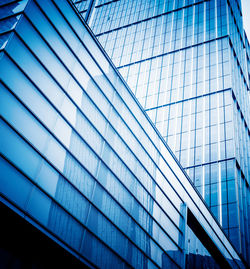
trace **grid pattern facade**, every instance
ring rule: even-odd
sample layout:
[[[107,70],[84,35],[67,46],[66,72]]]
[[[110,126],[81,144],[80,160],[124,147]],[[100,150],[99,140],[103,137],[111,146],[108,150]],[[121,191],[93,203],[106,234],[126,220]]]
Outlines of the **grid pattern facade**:
[[[187,223],[187,208],[193,213],[223,256],[234,269],[243,267],[240,258],[224,234],[179,164],[129,89],[118,74],[85,25],[74,9],[70,1],[53,0],[49,1],[37,0],[15,2],[14,7],[9,0],[1,3],[0,9],[5,8],[9,11],[0,22],[0,28],[5,27],[0,36],[8,35],[8,42],[4,41],[0,54],[0,199],[64,247],[91,267],[112,268],[183,268],[185,259],[184,253],[185,233]],[[190,252],[199,250],[200,255],[210,256],[200,242],[198,249],[196,245],[190,245]],[[19,18],[18,24],[9,24],[10,18]]]
[[[88,7],[90,6],[91,2],[91,0],[83,0],[85,1],[79,0],[81,1],[77,0],[73,0],[75,1],[72,1],[77,9],[81,14],[84,17],[84,19],[87,14]]]
[[[102,45],[115,64],[158,129],[196,186],[228,236],[249,263],[250,251],[250,195],[249,184],[250,160],[249,151],[250,147],[249,136],[249,56],[244,49],[249,47],[242,25],[241,2],[234,0],[222,0],[196,1],[192,0],[138,1],[121,0],[104,3],[96,1],[96,7],[93,13],[90,25]]]

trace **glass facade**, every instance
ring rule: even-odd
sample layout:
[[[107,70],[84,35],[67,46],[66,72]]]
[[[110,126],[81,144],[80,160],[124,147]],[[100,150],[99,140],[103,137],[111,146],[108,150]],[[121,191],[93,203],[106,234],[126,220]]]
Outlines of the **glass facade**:
[[[100,1],[96,0],[89,24],[104,48],[171,149],[184,168],[226,233],[237,249],[249,263],[250,251],[250,197],[249,180],[250,176],[249,107],[249,44],[244,32],[242,24],[241,4],[239,0],[162,0],[152,1],[139,0]]]
[[[194,245],[199,241],[199,251],[195,253],[206,257],[208,265],[216,262],[220,267],[244,268],[244,262],[226,236],[204,202],[202,198],[156,128],[124,81],[70,1],[55,0],[47,1],[40,0],[20,1],[5,0],[0,3],[0,13],[4,16],[0,23],[0,40],[4,40],[0,53],[0,200],[54,240],[89,267],[112,268],[184,268],[187,260],[190,268],[197,259],[193,257]]]

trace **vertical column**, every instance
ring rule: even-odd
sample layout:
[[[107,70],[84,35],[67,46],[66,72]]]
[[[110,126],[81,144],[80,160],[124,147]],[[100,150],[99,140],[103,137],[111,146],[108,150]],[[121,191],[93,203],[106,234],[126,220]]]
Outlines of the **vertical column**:
[[[205,165],[204,165],[206,161],[205,158],[205,150],[206,138],[205,134],[206,116],[206,98],[207,97],[203,96],[203,123],[202,130],[203,134],[202,143],[202,183],[202,197],[205,198]],[[203,53],[204,57],[203,62],[203,77],[204,75],[203,84],[203,95],[205,95],[206,91],[206,47],[204,43],[203,48]],[[204,0],[204,42],[206,39],[206,16],[206,3]]]
[[[216,93],[217,99],[216,98],[217,104],[217,108],[216,106],[217,114],[217,130],[218,134],[217,139],[217,146],[218,152],[217,156],[218,164],[218,198],[219,206],[219,217],[218,219],[220,224],[222,225],[222,194],[221,190],[222,186],[221,181],[221,161],[220,163],[221,158],[220,135],[220,115],[219,111],[220,101],[220,94],[218,93]],[[217,91],[219,88],[218,69],[219,56],[218,55],[218,41],[216,41],[216,73],[217,71],[216,78],[216,85]],[[215,21],[216,39],[218,36],[218,23],[217,19],[218,11],[217,13],[218,5],[218,1],[216,0],[215,3]]]

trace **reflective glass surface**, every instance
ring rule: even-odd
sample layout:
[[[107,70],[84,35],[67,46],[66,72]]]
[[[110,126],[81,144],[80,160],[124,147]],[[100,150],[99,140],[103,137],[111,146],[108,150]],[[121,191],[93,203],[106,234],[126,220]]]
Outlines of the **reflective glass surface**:
[[[182,0],[144,1],[122,0],[118,1],[97,1],[95,8],[88,22],[100,42],[136,96],[138,100],[158,129],[200,193],[226,233],[234,243],[237,248],[249,263],[250,238],[244,227],[249,227],[249,213],[245,214],[242,204],[248,204],[250,194],[249,183],[249,150],[250,146],[249,131],[250,118],[249,107],[249,47],[247,38],[244,34],[242,22],[240,1],[211,0],[207,1]],[[241,237],[230,234],[229,229],[237,229]],[[241,171],[241,186],[237,182],[237,171]],[[235,211],[228,209],[234,206],[230,203],[237,203]],[[245,196],[241,188],[245,189]]]
[[[62,246],[68,248],[80,259],[86,259],[101,268],[183,268],[185,259],[185,248],[186,212],[182,209],[185,203],[193,212],[210,237],[214,239],[223,255],[234,263],[239,257],[204,203],[180,165],[138,102],[79,15],[69,1],[53,0],[54,1],[31,0],[28,4],[23,13],[0,57],[0,167],[1,179],[0,183],[1,197],[4,201],[9,201],[18,209],[33,220],[37,227],[45,230]],[[215,199],[219,181],[209,178],[207,185],[214,190],[210,196]],[[236,200],[232,196],[227,209],[233,214],[237,214]],[[228,231],[230,235],[240,224],[236,221],[231,223],[228,218]],[[233,194],[235,181],[232,176],[226,186]],[[217,167],[212,169],[216,178]],[[209,147],[219,142],[215,139]],[[202,146],[198,137],[196,143]],[[218,208],[217,202],[212,205]],[[158,11],[163,7],[159,4]],[[168,113],[174,113],[171,108]]]

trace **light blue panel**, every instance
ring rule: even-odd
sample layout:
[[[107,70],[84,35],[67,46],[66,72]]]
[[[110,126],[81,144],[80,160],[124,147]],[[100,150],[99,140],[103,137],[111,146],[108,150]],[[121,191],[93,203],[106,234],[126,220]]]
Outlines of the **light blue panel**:
[[[68,68],[71,68],[73,63],[74,63],[74,57],[73,55],[67,47],[63,40],[56,31],[44,15],[40,12],[39,8],[36,3],[32,1],[29,5],[25,10],[25,12],[31,21],[37,29],[56,52],[61,60],[66,64]],[[25,27],[21,26],[17,27],[17,31],[21,31],[24,36],[28,39],[26,40],[30,40],[30,37],[27,31],[25,33]]]
[[[59,174],[46,162],[44,161],[43,160],[36,178],[36,183],[43,189],[47,192],[53,197],[55,196],[57,184],[59,176]]]
[[[66,88],[68,84],[70,77],[70,75],[60,61],[55,55],[53,52],[39,35],[38,33],[25,18],[22,18],[22,22],[18,24],[17,28],[17,32],[19,33],[21,37],[28,46],[48,70],[56,79],[60,85],[64,88]],[[11,48],[9,48],[9,51],[11,51]]]
[[[81,44],[72,30],[63,17],[59,12],[54,5],[52,1],[48,1],[38,0],[37,2],[38,4],[46,14],[52,22],[57,29],[67,41],[70,45],[73,50],[74,51],[78,50],[79,46],[81,46]]]
[[[0,152],[5,156],[32,179],[36,176],[37,170],[41,160],[39,155],[33,151],[29,145],[22,139],[5,123],[1,119],[0,124]]]
[[[48,144],[47,150],[46,150],[44,154],[45,154],[46,158],[52,162],[59,171],[63,172],[65,159],[66,154],[66,150],[53,138],[51,138]]]
[[[13,59],[29,77],[31,80],[48,98],[50,100],[54,103],[56,107],[60,107],[62,100],[65,96],[62,91],[56,83],[48,74],[44,68],[40,65],[32,54],[28,50],[25,46],[15,34],[7,49],[10,55]],[[15,88],[16,85],[20,87],[20,83],[19,80],[13,80],[8,82],[9,84],[12,83],[10,88]],[[1,74],[5,80],[10,79],[8,74],[4,75]]]
[[[32,143],[39,151],[43,152],[45,148],[49,135],[36,120],[16,98],[0,83],[0,113],[12,126]]]
[[[4,82],[29,108],[47,125],[49,129],[52,129],[55,123],[56,117],[57,115],[53,109],[36,88],[8,57],[5,54],[1,60],[0,69],[0,77]],[[27,63],[27,68],[28,68],[34,71],[33,75],[38,76],[43,80],[43,85],[46,87],[42,87],[42,90],[48,93],[53,102],[61,104],[62,100],[62,96],[55,90],[53,82],[52,84],[44,77],[45,73],[36,65],[34,66],[32,62]],[[21,55],[28,61],[30,55],[25,53],[25,51],[20,51]],[[16,39],[13,38],[12,40],[15,46]],[[16,46],[16,51],[19,46],[19,42]]]
[[[72,131],[72,129],[66,121],[59,116],[58,117],[53,131],[56,137],[64,144],[66,148],[69,148],[71,135]]]

